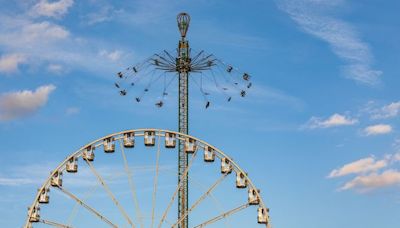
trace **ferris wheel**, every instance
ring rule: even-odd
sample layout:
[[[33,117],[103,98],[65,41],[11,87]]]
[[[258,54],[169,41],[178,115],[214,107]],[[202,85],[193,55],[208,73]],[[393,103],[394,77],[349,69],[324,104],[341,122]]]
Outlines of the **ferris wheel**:
[[[269,210],[261,196],[260,191],[251,180],[249,176],[233,159],[219,149],[204,141],[189,135],[173,131],[157,129],[138,129],[119,132],[108,135],[83,146],[75,152],[67,156],[50,174],[39,189],[28,211],[25,228],[50,226],[61,227],[178,227],[181,222],[190,215],[189,227],[197,228],[204,227],[270,227]],[[177,194],[185,178],[178,179],[176,169],[178,146],[181,142],[184,146],[184,151],[188,156],[189,162],[183,173],[183,177],[188,177],[191,190],[188,210],[181,216],[173,212],[178,206]]]

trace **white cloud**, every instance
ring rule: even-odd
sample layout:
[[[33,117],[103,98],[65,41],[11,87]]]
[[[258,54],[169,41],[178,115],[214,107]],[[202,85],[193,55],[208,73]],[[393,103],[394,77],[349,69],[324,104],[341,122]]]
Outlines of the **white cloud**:
[[[0,17],[0,45],[5,46],[7,50],[11,49],[18,50],[24,52],[31,52],[37,48],[43,51],[47,50],[51,45],[49,44],[57,44],[57,42],[66,40],[70,35],[69,31],[65,28],[61,26],[47,21],[39,22],[33,22],[28,20],[22,19],[17,19],[5,17]]]
[[[359,120],[335,113],[327,119],[322,119],[318,117],[311,117],[311,118],[305,126],[305,128],[313,129],[318,128],[327,128],[339,126],[344,126],[353,125],[359,122],[357,121]]]
[[[118,50],[110,51],[109,51],[104,50],[100,51],[99,55],[102,57],[104,57],[114,62],[119,60],[121,58],[122,54],[122,52]]]
[[[329,44],[336,55],[347,63],[343,68],[343,72],[345,76],[362,83],[373,85],[379,83],[379,77],[382,73],[381,71],[372,69],[373,56],[370,50],[369,45],[360,39],[359,36],[353,27],[348,23],[329,15],[330,11],[336,8],[336,6],[341,5],[343,1],[339,0],[335,0],[331,1],[327,0],[279,0],[278,5],[282,10],[289,14],[292,19],[306,32],[324,41]]]
[[[34,184],[38,182],[30,178],[8,178],[0,177],[0,186],[17,186],[29,184]]]
[[[33,23],[29,24],[22,29],[23,33],[28,36],[27,39],[32,40],[37,39],[41,39],[45,38],[50,39],[62,39],[66,38],[69,34],[69,32],[64,28],[58,25],[54,24],[51,23],[47,21],[42,21],[44,22],[37,23]]]
[[[65,27],[60,25],[53,21],[49,21],[42,19],[32,19],[30,13],[38,11],[45,15],[54,16],[60,16],[64,14],[66,10],[74,1],[63,1],[40,1],[26,14],[15,15],[11,16],[7,14],[0,14],[0,49],[7,53],[20,53],[24,58],[17,58],[29,67],[34,65],[34,69],[42,69],[39,67],[44,66],[47,71],[54,73],[66,73],[60,67],[71,69],[81,68],[92,71],[100,72],[104,73],[105,70],[115,69],[116,65],[110,64],[111,60],[107,58],[102,59],[98,58],[99,46],[102,49],[108,49],[109,43],[93,39],[87,39],[75,36]],[[1,67],[3,70],[12,71],[13,69],[12,65],[7,64]],[[117,52],[111,58],[117,58]]]
[[[126,23],[142,26],[147,26],[150,24],[159,24],[166,21],[165,19],[169,16],[171,11],[176,12],[180,8],[178,2],[161,0],[157,0],[155,1],[137,1],[135,5],[125,5],[125,7],[118,9],[117,16],[118,16],[117,20],[121,22]]]
[[[112,20],[116,12],[113,8],[113,7],[107,5],[105,6],[104,6],[92,13],[89,13],[85,18],[85,23],[89,24],[87,25],[92,25]]]
[[[24,55],[20,54],[10,54],[6,55],[0,56],[0,72],[5,73],[12,73],[18,70],[19,65],[24,63],[26,62],[26,58]]]
[[[74,1],[72,0],[62,0],[53,2],[49,2],[46,0],[40,0],[31,10],[30,14],[34,16],[45,16],[49,17],[60,18],[65,15],[68,11],[69,8],[73,5]]]
[[[379,188],[387,187],[392,186],[399,186],[400,184],[400,173],[398,170],[394,170],[390,169],[392,170],[387,170],[380,174],[374,173],[372,173],[368,175],[362,176],[358,176],[353,179],[352,180],[345,183],[340,189],[341,190],[345,190],[354,189],[363,191],[367,191]]]
[[[369,126],[364,129],[364,132],[367,136],[372,135],[388,134],[388,133],[392,132],[392,127],[390,125],[384,124],[379,124],[375,125]]]
[[[15,119],[27,116],[36,112],[36,111],[47,103],[49,94],[57,88],[53,85],[46,85],[38,88],[35,91],[27,90],[6,93],[0,95],[0,121],[6,121]]]
[[[65,70],[59,71],[61,65],[65,69],[76,69],[78,68],[95,72],[105,76],[104,71],[114,72],[116,68],[121,67],[116,63],[122,62],[128,56],[123,54],[114,47],[109,47],[110,43],[98,41],[100,40],[77,37],[70,33],[68,29],[53,22],[45,21],[35,22],[23,16],[10,17],[0,14],[0,49],[4,50],[9,53],[21,53],[26,58],[24,63],[28,66],[35,66],[35,69],[43,65],[47,71],[54,73],[65,73]],[[115,50],[110,52],[106,52],[107,56],[99,59],[99,54],[100,50]],[[128,63],[120,63],[123,65],[128,65]]]
[[[364,173],[372,171],[376,171],[385,167],[388,165],[388,161],[385,159],[376,161],[374,157],[367,157],[369,158],[364,158],[350,163],[345,165],[338,169],[334,169],[328,176],[328,178],[331,178],[343,176],[347,175],[352,174]]]
[[[27,41],[36,41],[39,39],[45,39],[45,42],[51,40],[55,40],[64,39],[68,37],[70,32],[61,26],[52,23],[47,21],[43,21],[45,22],[35,23],[29,23],[22,28],[22,32],[23,38]]]
[[[396,138],[392,144],[392,147],[395,148],[395,149],[400,151],[400,138]]]
[[[347,164],[341,167],[330,172],[327,178],[336,178],[345,176],[355,174],[355,177],[345,182],[339,189],[340,191],[353,189],[357,191],[362,192],[392,186],[400,186],[400,171],[395,168],[400,160],[400,152],[395,154],[389,154],[385,155],[383,159],[379,160],[372,156],[355,161]]]
[[[59,64],[50,64],[47,66],[47,70],[52,73],[59,74],[63,72],[64,70],[63,66]]]
[[[20,166],[16,166],[6,169],[0,170],[0,186],[4,186],[39,185],[43,183],[48,177],[49,172],[53,170],[58,164],[54,162],[49,163],[43,163]],[[98,183],[89,167],[83,163],[79,163],[82,165],[78,165],[78,175],[69,176],[65,175],[63,178],[70,186],[77,187],[86,187]],[[127,183],[127,180],[123,165],[103,165],[105,164],[96,166],[96,169],[109,184]],[[134,177],[138,184],[151,183],[147,181],[156,168],[156,165],[137,165],[129,167]],[[165,173],[174,175],[175,167],[173,164],[166,163],[158,165],[159,171]]]
[[[391,104],[381,107],[383,108],[370,110],[372,120],[373,119],[384,119],[398,116],[400,113],[400,101],[396,102],[392,102]]]
[[[400,161],[400,153],[398,153],[393,156],[393,161],[398,162],[396,161]]]

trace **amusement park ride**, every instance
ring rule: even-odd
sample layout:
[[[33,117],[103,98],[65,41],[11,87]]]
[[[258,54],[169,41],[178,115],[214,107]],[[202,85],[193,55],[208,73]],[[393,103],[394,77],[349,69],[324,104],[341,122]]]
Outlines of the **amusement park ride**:
[[[145,227],[144,218],[140,209],[132,171],[130,169],[124,149],[137,147],[137,139],[143,137],[145,148],[157,148],[157,155],[152,199],[151,222],[148,226],[155,227],[155,202],[159,172],[160,144],[162,137],[166,149],[178,148],[178,183],[166,208],[159,216],[158,228],[166,226],[183,228],[194,227],[204,227],[229,217],[253,205],[258,205],[256,218],[258,223],[267,227],[271,227],[269,215],[269,210],[265,205],[260,193],[244,170],[239,167],[233,160],[220,150],[206,142],[192,136],[188,135],[189,79],[197,86],[205,101],[205,108],[209,108],[211,104],[210,97],[212,91],[220,92],[226,96],[226,101],[230,102],[233,96],[246,97],[246,92],[252,85],[249,74],[241,72],[237,69],[203,50],[193,54],[186,37],[190,22],[190,16],[186,13],[180,13],[177,17],[178,26],[181,37],[176,52],[163,51],[154,55],[142,62],[117,73],[118,81],[115,85],[121,96],[127,96],[131,89],[142,85],[146,87],[133,99],[137,102],[142,102],[144,95],[148,93],[153,85],[162,78],[164,82],[161,97],[154,103],[159,108],[163,107],[168,94],[168,87],[176,78],[178,82],[179,104],[179,125],[178,132],[174,131],[157,129],[142,129],[130,130],[114,133],[89,143],[70,155],[53,170],[48,178],[39,189],[34,201],[28,210],[28,216],[25,223],[25,228],[35,227],[43,224],[59,227],[70,227],[79,226],[79,220],[74,225],[42,219],[41,207],[50,203],[49,194],[51,188],[57,189],[68,198],[84,208],[95,217],[111,227],[134,227],[138,226]],[[82,160],[103,188],[126,222],[126,226],[118,225],[94,207],[86,203],[84,199],[72,193],[64,187],[63,173],[78,173],[78,160]],[[115,152],[117,142],[123,158],[124,167],[132,193],[135,207],[136,220],[132,219],[117,198],[98,170],[94,167],[95,149],[101,146],[106,154],[111,154]],[[248,188],[248,195],[246,203],[228,210],[210,219],[204,219],[200,224],[192,226],[188,215],[203,202],[207,197],[211,197],[214,190],[232,172],[236,174],[235,181],[237,189]],[[203,150],[203,162],[212,163],[216,159],[220,159],[220,172],[222,176],[217,180],[189,207],[189,174],[189,170],[199,150]],[[177,215],[174,222],[167,222],[168,214],[175,201],[176,205]],[[251,227],[253,223],[249,221],[245,227]],[[147,83],[140,82],[147,79]],[[206,84],[211,82],[211,86]]]

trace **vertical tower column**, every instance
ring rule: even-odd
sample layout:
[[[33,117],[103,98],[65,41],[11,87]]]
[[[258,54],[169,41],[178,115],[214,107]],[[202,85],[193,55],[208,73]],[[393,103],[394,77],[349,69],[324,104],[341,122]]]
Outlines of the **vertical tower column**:
[[[179,132],[186,134],[188,134],[188,95],[189,84],[188,82],[191,62],[190,55],[189,43],[185,40],[186,34],[188,30],[190,19],[189,15],[186,13],[180,13],[177,17],[177,21],[179,30],[181,34],[181,39],[178,46],[178,56],[176,60],[176,69],[179,75]],[[178,168],[178,183],[182,183],[178,193],[178,220],[179,220],[186,215],[179,225],[179,228],[188,228],[188,222],[189,220],[187,215],[188,207],[188,173],[184,179],[183,177],[184,173],[188,165],[188,156],[185,150],[185,142],[179,141]]]
[[[188,209],[188,175],[186,175],[186,178],[182,179],[186,168],[188,164],[188,156],[185,152],[185,147],[184,149],[185,144],[180,139],[179,143],[178,168],[178,183],[182,183],[181,187],[178,193],[178,219],[185,215]],[[180,72],[179,75],[179,132],[186,134],[188,134],[188,72]],[[188,228],[188,219],[186,216],[179,225],[180,228]]]
[[[190,68],[190,63],[188,42],[183,39],[179,42],[177,63],[179,78],[179,132],[186,134],[188,134],[188,87],[189,85],[188,80]],[[178,219],[182,218],[186,213],[188,209],[188,173],[184,179],[183,175],[188,165],[188,156],[185,150],[185,142],[179,140],[178,168],[178,183],[182,183],[178,193]],[[188,228],[188,217],[185,217],[179,225],[180,228]]]

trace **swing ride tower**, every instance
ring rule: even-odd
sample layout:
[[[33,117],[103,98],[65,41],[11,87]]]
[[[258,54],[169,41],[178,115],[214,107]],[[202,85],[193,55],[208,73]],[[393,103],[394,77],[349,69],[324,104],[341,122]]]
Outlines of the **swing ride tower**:
[[[164,50],[160,53],[154,54],[143,62],[132,67],[129,67],[124,71],[117,74],[122,81],[114,84],[119,89],[122,96],[127,95],[127,89],[120,86],[128,79],[131,78],[136,81],[129,83],[130,87],[137,86],[140,79],[140,74],[150,79],[148,84],[139,96],[134,99],[138,102],[141,102],[144,95],[149,93],[150,87],[162,76],[164,76],[164,87],[161,100],[154,104],[160,108],[164,105],[164,99],[168,94],[166,90],[168,86],[176,77],[178,81],[178,132],[184,134],[188,134],[189,90],[189,79],[199,87],[205,101],[205,109],[209,108],[210,104],[209,96],[211,92],[206,92],[203,86],[203,78],[207,79],[207,73],[209,79],[214,85],[216,89],[227,97],[226,101],[230,102],[234,94],[238,94],[242,97],[246,97],[246,90],[251,87],[250,76],[246,73],[240,73],[239,70],[217,58],[213,54],[209,54],[202,50],[191,55],[192,50],[186,37],[190,23],[190,18],[189,14],[183,12],[177,15],[177,25],[181,36],[175,53]],[[178,184],[179,188],[178,193],[178,214],[179,228],[188,228],[189,181],[189,174],[184,172],[188,169],[188,154],[184,147],[187,142],[179,140],[178,145]],[[166,74],[174,74],[166,87]],[[222,78],[228,85],[223,86],[218,82],[218,78]],[[159,76],[154,79],[155,72],[159,72]]]
[[[177,24],[181,36],[175,53],[171,53],[165,50],[161,53],[155,54],[143,63],[127,69],[125,72],[119,72],[118,74],[121,79],[127,79],[133,71],[133,76],[137,75],[141,70],[146,71],[149,67],[153,69],[149,74],[153,77],[154,71],[158,71],[165,75],[167,73],[173,73],[177,75],[178,83],[178,131],[183,134],[188,134],[189,90],[189,78],[200,87],[200,91],[205,99],[205,109],[211,105],[208,97],[210,93],[204,91],[203,84],[203,76],[207,73],[211,73],[212,79],[217,89],[222,93],[227,96],[227,101],[230,102],[232,98],[229,94],[229,86],[221,86],[217,79],[216,75],[229,74],[228,78],[224,78],[231,83],[231,89],[236,92],[242,97],[246,97],[246,90],[251,87],[250,76],[246,73],[238,74],[238,69],[226,64],[221,60],[216,58],[213,54],[208,54],[203,50],[198,52],[191,56],[191,49],[186,38],[190,23],[190,15],[184,12],[177,15]],[[178,183],[179,187],[178,196],[178,212],[179,228],[188,228],[189,180],[189,174],[184,172],[188,167],[188,154],[185,150],[185,141],[179,141],[178,148]],[[162,107],[164,103],[164,99],[168,94],[164,85],[163,95],[161,100],[156,103],[156,107]],[[140,102],[144,94],[149,92],[152,81],[150,78],[150,83],[144,90],[141,96],[135,98],[136,102]],[[196,77],[190,77],[193,75],[200,76],[200,83],[196,82]],[[125,96],[127,91],[124,88],[119,94]],[[231,81],[235,74],[240,80]],[[219,69],[214,75],[213,69]],[[120,84],[116,83],[116,87],[120,88]],[[132,87],[136,83],[131,83]],[[239,81],[246,84],[240,84]]]
[[[189,79],[188,75],[190,71],[190,60],[189,43],[186,39],[186,34],[188,30],[190,21],[190,16],[186,13],[180,13],[177,17],[178,26],[181,36],[178,46],[178,55],[176,61],[176,69],[178,73],[179,89],[179,112],[178,116],[179,124],[179,133],[188,134],[188,95]],[[188,217],[186,216],[188,208],[188,175],[183,176],[188,164],[188,158],[187,153],[185,153],[184,143],[179,140],[178,157],[178,183],[182,183],[178,193],[178,219],[183,218],[179,226],[181,228],[188,228]]]

